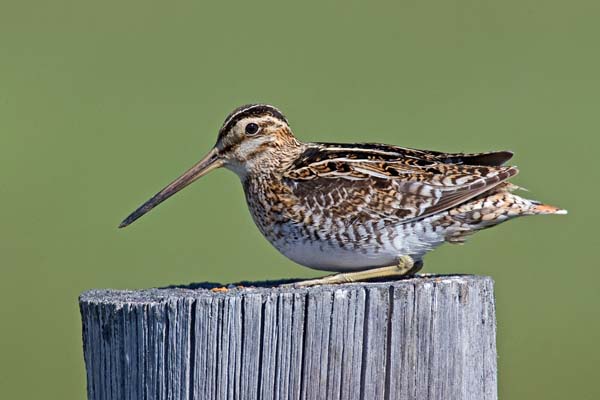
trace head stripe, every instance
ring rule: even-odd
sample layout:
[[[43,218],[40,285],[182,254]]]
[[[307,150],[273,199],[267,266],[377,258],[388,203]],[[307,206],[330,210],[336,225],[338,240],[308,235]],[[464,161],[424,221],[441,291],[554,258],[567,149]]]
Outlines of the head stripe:
[[[267,104],[248,104],[237,108],[230,113],[225,120],[221,129],[220,128],[219,137],[220,137],[231,129],[239,121],[244,118],[251,117],[256,117],[268,115],[280,120],[286,124],[288,124],[286,117],[276,108]]]

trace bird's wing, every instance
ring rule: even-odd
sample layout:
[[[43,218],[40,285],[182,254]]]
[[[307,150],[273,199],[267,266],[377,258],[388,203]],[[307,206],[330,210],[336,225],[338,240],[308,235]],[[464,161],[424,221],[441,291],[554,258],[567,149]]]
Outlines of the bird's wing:
[[[308,147],[302,156],[298,158],[297,164],[305,164],[323,160],[327,158],[348,158],[357,159],[374,158],[383,161],[414,160],[421,160],[421,162],[432,161],[449,164],[499,166],[510,160],[514,154],[510,151],[497,151],[478,153],[450,153],[427,150],[423,150],[376,143],[360,143],[351,145],[339,143],[315,143]]]
[[[290,189],[290,193],[308,205],[321,211],[341,214],[351,220],[361,217],[367,218],[392,219],[399,223],[404,223],[452,208],[490,189],[518,173],[516,167],[498,166],[513,154],[506,152],[472,154],[450,154],[400,148],[391,146],[366,144],[348,146],[332,144],[315,144],[308,148],[284,174],[284,180]],[[465,163],[474,159],[481,165],[472,165]]]

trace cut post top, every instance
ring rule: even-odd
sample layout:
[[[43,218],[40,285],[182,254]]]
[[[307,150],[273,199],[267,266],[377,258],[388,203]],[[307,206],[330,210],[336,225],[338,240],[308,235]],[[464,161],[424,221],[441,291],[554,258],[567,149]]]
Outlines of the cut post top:
[[[333,292],[339,290],[347,291],[362,289],[403,288],[411,288],[416,290],[421,287],[432,285],[471,284],[475,283],[493,285],[493,280],[490,276],[468,275],[438,275],[429,274],[396,280],[381,282],[360,282],[310,287],[294,287],[286,284],[295,282],[291,280],[244,282],[229,284],[223,284],[211,282],[206,282],[147,289],[93,289],[83,292],[79,299],[80,303],[98,304],[103,303],[116,305],[121,304],[150,304],[185,298],[194,299],[209,297],[215,298],[244,296],[254,294],[264,294],[276,295],[288,293],[293,294],[311,293],[315,294]]]

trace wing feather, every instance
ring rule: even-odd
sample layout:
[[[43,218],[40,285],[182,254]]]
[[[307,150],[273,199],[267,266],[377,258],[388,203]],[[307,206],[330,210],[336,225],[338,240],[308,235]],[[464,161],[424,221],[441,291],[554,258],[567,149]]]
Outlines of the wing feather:
[[[444,153],[430,153],[399,148],[385,148],[375,151],[369,148],[333,147],[318,144],[316,148],[310,148],[285,172],[284,177],[293,195],[326,212],[335,212],[353,222],[358,218],[380,218],[393,220],[399,223],[407,223],[454,207],[489,190],[518,173],[517,167],[497,165],[510,158],[508,152],[452,155]],[[477,165],[463,164],[466,159],[488,162]],[[405,151],[401,155],[398,149]]]

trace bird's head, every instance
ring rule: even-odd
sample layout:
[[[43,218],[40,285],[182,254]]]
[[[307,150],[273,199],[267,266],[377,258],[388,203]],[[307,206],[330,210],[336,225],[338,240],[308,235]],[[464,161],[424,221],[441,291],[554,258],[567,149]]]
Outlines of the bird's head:
[[[296,147],[298,143],[292,133],[286,118],[279,110],[272,106],[261,104],[253,104],[240,107],[235,110],[228,116],[219,132],[217,142],[214,149],[222,160],[223,166],[236,172],[242,179],[249,173],[263,171],[278,163],[282,154],[288,149]]]
[[[124,228],[176,193],[207,173],[217,168],[224,167],[233,171],[243,180],[250,174],[267,172],[272,168],[279,166],[284,159],[289,159],[289,153],[294,152],[300,145],[293,135],[285,117],[279,110],[272,106],[264,104],[252,104],[237,108],[226,118],[218,134],[217,142],[205,157],[155,195],[126,218],[119,226]]]

